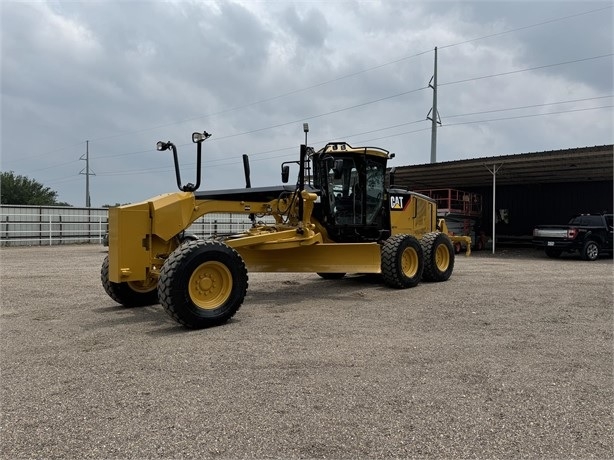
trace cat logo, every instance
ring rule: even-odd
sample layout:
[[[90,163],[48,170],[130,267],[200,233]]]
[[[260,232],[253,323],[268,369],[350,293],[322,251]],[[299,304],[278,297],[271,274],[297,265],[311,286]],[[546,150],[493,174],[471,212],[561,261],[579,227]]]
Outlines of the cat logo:
[[[390,209],[396,211],[401,211],[406,207],[409,202],[410,198],[409,196],[405,196],[391,195],[390,198]]]

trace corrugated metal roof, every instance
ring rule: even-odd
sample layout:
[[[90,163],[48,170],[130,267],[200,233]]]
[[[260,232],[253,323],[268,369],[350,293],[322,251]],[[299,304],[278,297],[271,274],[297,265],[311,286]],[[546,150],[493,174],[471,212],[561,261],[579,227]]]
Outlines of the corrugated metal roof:
[[[614,166],[614,153],[613,144],[599,146],[488,157],[409,166],[396,167],[395,184],[413,189],[452,188],[459,189],[492,185],[492,175],[488,168],[499,167],[496,178],[497,185],[511,185],[531,183],[557,183],[613,180]]]

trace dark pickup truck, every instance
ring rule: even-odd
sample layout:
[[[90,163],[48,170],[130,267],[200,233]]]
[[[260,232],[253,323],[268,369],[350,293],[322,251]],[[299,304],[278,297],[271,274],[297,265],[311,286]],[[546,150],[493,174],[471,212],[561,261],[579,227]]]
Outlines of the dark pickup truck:
[[[550,257],[557,258],[564,252],[579,252],[583,259],[592,261],[597,259],[602,252],[612,254],[613,248],[613,214],[604,214],[602,215],[581,215],[573,217],[567,225],[544,225],[536,227],[533,232],[533,246],[545,249],[545,253]]]

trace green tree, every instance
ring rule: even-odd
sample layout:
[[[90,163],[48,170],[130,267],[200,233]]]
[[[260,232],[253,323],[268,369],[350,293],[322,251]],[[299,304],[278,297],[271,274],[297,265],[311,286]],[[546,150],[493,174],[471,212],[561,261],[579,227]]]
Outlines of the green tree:
[[[68,205],[65,203],[61,203],[57,201],[57,197],[58,193],[36,181],[20,175],[15,175],[13,171],[7,172],[0,172],[0,200],[2,204],[21,205],[36,205],[40,206],[53,205]]]

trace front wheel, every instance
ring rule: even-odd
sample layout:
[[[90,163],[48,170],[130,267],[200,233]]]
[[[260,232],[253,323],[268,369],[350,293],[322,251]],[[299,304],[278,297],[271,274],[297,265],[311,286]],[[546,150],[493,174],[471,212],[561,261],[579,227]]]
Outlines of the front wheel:
[[[152,277],[144,281],[133,281],[117,283],[109,281],[109,259],[106,255],[101,268],[101,279],[102,285],[106,293],[115,301],[125,307],[137,307],[158,304],[157,279]]]
[[[450,240],[446,234],[439,232],[432,232],[424,235],[421,239],[421,243],[424,253],[424,266],[423,280],[428,281],[441,282],[449,279],[453,270],[455,259],[453,246]]]
[[[399,234],[391,237],[384,242],[381,255],[381,269],[384,281],[389,286],[396,288],[408,288],[416,286],[420,281],[422,277],[424,266],[423,250],[420,244],[416,238],[409,235]]]
[[[235,250],[220,242],[198,240],[186,242],[172,253],[163,266],[158,284],[158,294],[160,302],[170,316],[183,325],[190,328],[201,328],[223,324],[235,314],[242,304],[248,287],[248,276],[244,261]]]
[[[582,251],[582,256],[584,260],[592,261],[596,260],[599,256],[600,249],[598,244],[594,241],[590,240],[584,244]]]

